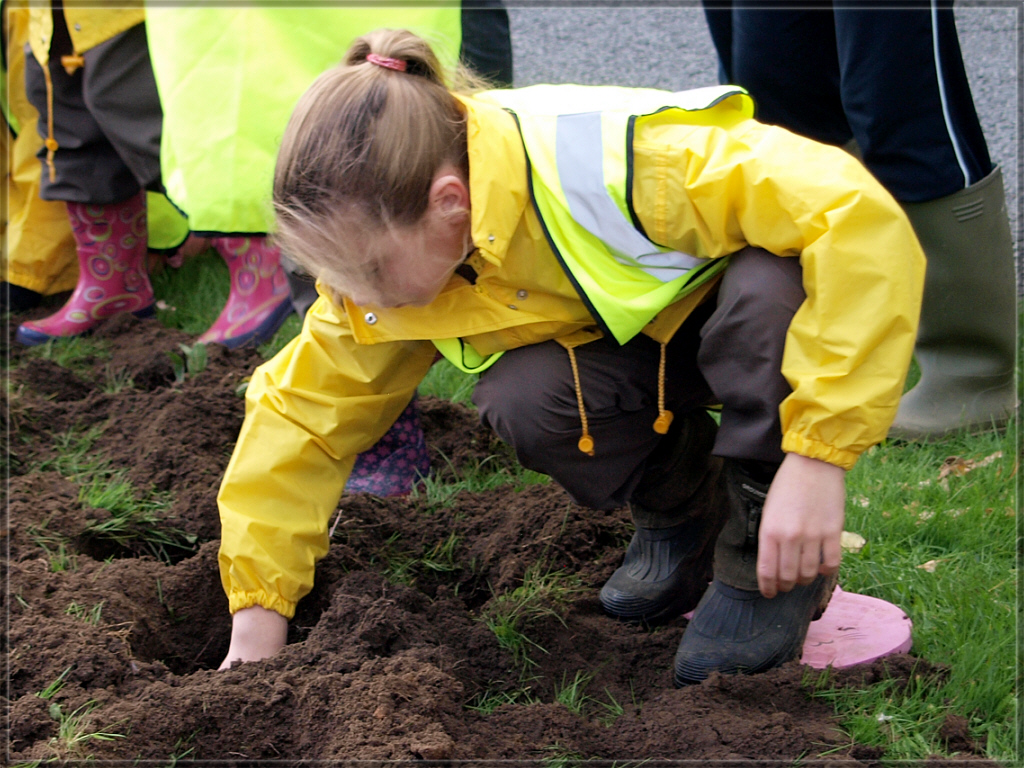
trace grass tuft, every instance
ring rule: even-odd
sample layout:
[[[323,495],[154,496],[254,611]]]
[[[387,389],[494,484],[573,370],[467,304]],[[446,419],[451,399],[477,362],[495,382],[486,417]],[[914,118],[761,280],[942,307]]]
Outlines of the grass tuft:
[[[566,673],[563,671],[561,683],[555,690],[555,701],[561,704],[574,714],[580,716],[584,716],[588,707],[594,700],[586,693],[586,689],[593,678],[593,674],[578,670],[572,680],[567,680]]]
[[[486,607],[482,619],[497,638],[499,645],[511,654],[515,665],[523,676],[536,663],[529,657],[532,648],[546,654],[544,649],[529,638],[524,632],[532,624],[545,617],[554,617],[564,625],[563,614],[570,602],[584,591],[578,575],[550,569],[540,562],[528,568],[524,575],[523,584],[510,592],[496,596]]]
[[[101,620],[104,601],[95,604],[91,609],[87,609],[73,600],[65,610],[65,614],[84,621],[93,626],[98,626]]]
[[[172,494],[153,491],[140,494],[128,480],[126,470],[110,468],[108,460],[95,454],[92,449],[102,430],[95,428],[85,432],[75,431],[55,436],[56,458],[39,463],[39,471],[54,470],[79,486],[79,502],[87,507],[101,512],[101,519],[89,521],[83,533],[84,538],[132,551],[138,554],[147,553],[168,564],[180,553],[194,551],[197,540],[195,536],[167,524],[164,518],[172,502]],[[45,550],[53,572],[75,570],[77,564],[65,538],[47,531],[44,525],[31,527],[29,532],[36,544]]]
[[[429,511],[450,507],[454,505],[457,496],[464,491],[470,493],[482,493],[501,487],[510,486],[518,492],[531,485],[550,483],[549,476],[524,468],[516,462],[509,462],[493,454],[482,461],[473,464],[460,471],[448,458],[444,457],[454,478],[448,476],[439,478],[434,476],[423,478],[413,489],[411,498],[423,500],[425,509]]]
[[[103,466],[80,490],[79,501],[94,510],[104,510],[110,514],[104,519],[90,521],[83,534],[88,538],[109,543],[130,551],[142,549],[165,563],[172,563],[172,553],[193,552],[197,541],[196,536],[169,525],[164,520],[171,503],[171,494],[152,491],[139,497],[134,487],[126,478],[126,470],[112,470]]]
[[[104,379],[101,387],[103,392],[107,394],[116,394],[134,388],[134,380],[129,371],[124,367],[113,370],[109,364],[105,366]]]
[[[64,713],[60,704],[52,703],[49,708],[49,714],[58,723],[58,734],[50,740],[50,746],[57,758],[72,759],[90,759],[91,756],[85,754],[86,745],[92,741],[111,741],[121,738],[125,738],[125,734],[104,730],[92,730],[92,720],[91,715],[100,705],[93,699],[70,713]]]
[[[462,570],[463,566],[457,561],[455,555],[459,542],[459,536],[453,531],[444,541],[438,543],[429,549],[425,547],[421,555],[417,556],[402,548],[400,542],[402,534],[395,532],[386,540],[384,544],[375,554],[371,562],[383,564],[383,571],[387,578],[394,583],[410,586],[414,585],[419,577],[427,573],[440,574],[453,573]]]
[[[528,686],[524,686],[510,690],[496,690],[492,687],[473,698],[464,708],[486,715],[491,714],[500,707],[507,705],[526,705],[538,703],[537,699],[533,697]]]
[[[36,695],[40,698],[46,700],[51,699],[63,688],[66,678],[71,671],[73,667],[69,666],[50,684]]]
[[[52,361],[61,367],[73,370],[83,370],[90,366],[97,360],[105,360],[110,358],[109,343],[108,341],[85,335],[52,339],[28,350],[28,354]]]

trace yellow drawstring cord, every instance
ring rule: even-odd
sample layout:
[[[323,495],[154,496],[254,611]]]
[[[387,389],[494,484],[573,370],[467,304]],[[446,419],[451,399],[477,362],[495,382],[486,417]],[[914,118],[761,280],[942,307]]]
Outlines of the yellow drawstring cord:
[[[53,124],[53,86],[48,64],[42,65],[47,92],[47,120],[48,136],[44,143],[47,149],[46,162],[49,169],[49,178],[51,183],[56,182],[56,172],[53,160],[54,154],[58,148],[58,144],[54,137]]]
[[[653,428],[656,433],[663,435],[667,433],[674,417],[673,413],[664,407],[665,399],[665,377],[666,355],[666,344],[661,342],[660,349],[660,353],[658,377],[658,408],[659,414],[654,423]]]
[[[54,137],[53,122],[53,85],[48,63],[42,67],[47,91],[47,125],[48,135],[44,143],[47,150],[46,162],[49,169],[49,178],[51,183],[56,182],[56,172],[53,158],[56,151],[60,146]],[[85,64],[84,57],[77,53],[61,56],[61,64],[70,76]]]
[[[77,53],[61,56],[61,63],[68,75],[73,75],[77,69],[84,67],[85,61],[83,56]]]
[[[579,373],[574,348],[567,348],[573,373],[575,390],[582,426],[582,435],[578,442],[578,447],[580,451],[592,456],[594,455],[594,440],[589,433],[588,422],[583,399]],[[658,408],[659,414],[652,427],[657,434],[667,434],[674,417],[673,411],[665,409],[665,387],[666,343],[661,343],[660,348],[660,354],[658,376]]]
[[[590,456],[594,456],[594,441],[588,431],[588,423],[583,400],[577,363],[574,351],[571,347],[567,349],[569,356],[574,379],[575,390],[582,424],[583,433],[578,442],[578,447],[580,451],[585,453]]]

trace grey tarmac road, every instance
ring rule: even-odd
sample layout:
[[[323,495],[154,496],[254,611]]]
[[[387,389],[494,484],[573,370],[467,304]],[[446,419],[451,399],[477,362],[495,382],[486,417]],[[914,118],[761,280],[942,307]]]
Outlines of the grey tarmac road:
[[[559,7],[527,6],[508,0],[512,31],[516,86],[547,83],[612,84],[680,90],[717,83],[716,58],[700,7],[694,4],[671,6],[622,3],[617,7],[599,7],[574,4]],[[977,109],[994,162],[1002,166],[1018,260],[1022,251],[1022,156],[1021,115],[1024,110],[1022,61],[1024,42],[1024,9],[1012,0],[998,5],[957,5],[955,12],[962,50]],[[1024,277],[1018,269],[1018,290],[1024,295]]]

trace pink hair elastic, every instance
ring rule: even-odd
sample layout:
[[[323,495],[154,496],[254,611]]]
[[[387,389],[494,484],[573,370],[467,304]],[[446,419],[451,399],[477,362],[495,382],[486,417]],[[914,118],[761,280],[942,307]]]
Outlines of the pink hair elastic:
[[[407,68],[407,62],[403,60],[383,56],[373,53],[366,54],[366,61],[372,63],[381,67],[401,72],[405,72]]]

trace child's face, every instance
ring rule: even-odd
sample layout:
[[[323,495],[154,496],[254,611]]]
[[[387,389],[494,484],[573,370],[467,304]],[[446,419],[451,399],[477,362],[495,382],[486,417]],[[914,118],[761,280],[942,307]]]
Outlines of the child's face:
[[[451,165],[446,164],[436,173],[431,187],[427,211],[417,224],[393,228],[382,233],[369,236],[366,247],[374,268],[363,279],[347,285],[347,295],[356,304],[390,308],[428,305],[435,299],[448,282],[454,271],[472,249],[469,193],[464,176]]]
[[[452,223],[429,216],[417,225],[395,229],[378,236],[371,247],[379,256],[376,269],[361,286],[349,285],[348,296],[355,304],[390,308],[409,306],[425,306],[432,302],[448,282],[457,266],[463,261],[471,247],[467,221],[465,226],[453,227]]]

